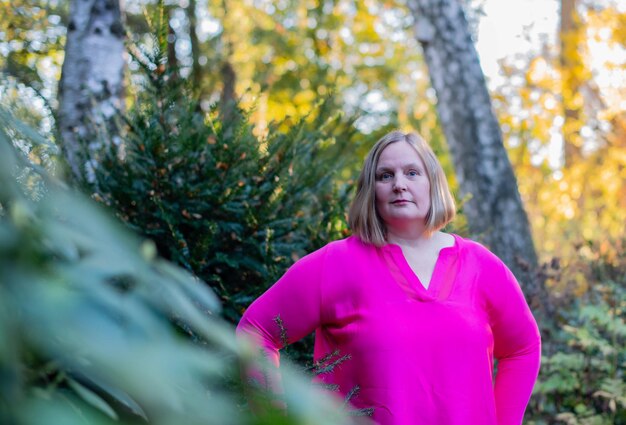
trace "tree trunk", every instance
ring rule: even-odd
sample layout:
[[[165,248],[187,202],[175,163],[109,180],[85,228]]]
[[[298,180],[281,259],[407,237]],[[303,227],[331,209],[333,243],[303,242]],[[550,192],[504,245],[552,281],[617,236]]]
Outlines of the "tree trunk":
[[[200,63],[200,42],[197,35],[197,31],[196,0],[189,0],[189,3],[186,9],[189,29],[189,35],[191,47],[192,61],[192,68],[191,75],[194,89],[198,92],[200,100],[203,98],[202,81],[202,66]]]
[[[560,45],[559,57],[561,78],[561,98],[564,116],[562,131],[564,146],[564,164],[567,169],[581,159],[582,138],[580,132],[583,125],[582,118],[582,112],[581,89],[584,65],[579,48],[584,41],[580,39],[584,36],[580,27],[580,17],[577,11],[577,0],[561,0],[559,33]]]
[[[219,72],[222,80],[222,89],[220,97],[220,109],[223,115],[223,120],[230,120],[232,110],[236,105],[236,89],[237,75],[234,68],[231,63],[231,59],[234,55],[235,47],[233,41],[232,36],[225,31],[221,34],[223,46],[221,63]],[[232,4],[229,0],[223,0],[222,2],[224,17],[223,15],[224,26],[228,25],[231,30],[236,30],[236,22],[232,22],[232,18],[228,18],[229,9],[230,11]]]
[[[500,128],[492,108],[484,77],[463,10],[459,2],[454,0],[413,0],[409,3],[415,19],[416,37],[422,45],[432,84],[438,99],[437,109],[452,156],[462,198],[469,198],[463,207],[473,237],[485,244],[509,266],[524,289],[529,302],[537,313],[541,310],[545,289],[538,273],[538,262],[527,217],[518,190],[516,179],[503,144]]]
[[[167,17],[168,38],[167,41],[167,64],[168,68],[171,73],[171,78],[179,78],[179,63],[178,58],[176,52],[176,34],[171,24],[172,16],[175,9],[172,7],[168,7],[164,12]]]
[[[64,60],[59,88],[59,104],[58,125],[63,149],[73,177],[79,182],[90,181],[89,175],[94,166],[93,150],[100,145],[96,132],[97,127],[108,133],[104,143],[110,143],[115,137],[116,129],[112,122],[113,117],[123,106],[123,78],[125,63],[124,32],[122,20],[121,0],[71,0]]]

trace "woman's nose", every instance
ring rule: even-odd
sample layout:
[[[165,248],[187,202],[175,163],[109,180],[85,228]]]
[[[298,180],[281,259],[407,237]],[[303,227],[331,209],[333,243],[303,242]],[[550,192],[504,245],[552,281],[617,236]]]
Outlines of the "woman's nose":
[[[406,183],[403,178],[402,176],[396,176],[393,183],[393,190],[397,192],[406,190]]]

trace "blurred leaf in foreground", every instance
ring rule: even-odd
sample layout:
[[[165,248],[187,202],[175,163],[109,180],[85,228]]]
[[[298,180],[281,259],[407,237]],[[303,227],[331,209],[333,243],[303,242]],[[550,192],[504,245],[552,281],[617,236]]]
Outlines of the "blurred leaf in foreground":
[[[141,242],[91,201],[37,170],[47,187],[41,200],[35,202],[16,181],[15,175],[30,164],[14,144],[14,137],[29,137],[6,111],[0,110],[0,314],[0,424],[142,423],[165,424],[348,424],[338,406],[319,395],[301,378],[287,371],[283,376],[290,390],[288,396],[289,414],[269,407],[254,417],[245,407],[244,395],[251,390],[239,384],[239,367],[257,361],[249,349],[236,345],[233,328],[219,320],[219,301],[205,285],[187,272],[155,256],[149,242]],[[200,341],[193,342],[185,335],[185,329],[192,329]]]

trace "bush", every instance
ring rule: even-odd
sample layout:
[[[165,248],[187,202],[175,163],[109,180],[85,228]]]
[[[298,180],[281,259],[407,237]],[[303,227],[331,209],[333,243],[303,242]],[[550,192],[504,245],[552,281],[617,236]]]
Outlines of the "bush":
[[[252,389],[237,385],[240,365],[245,368],[254,367],[250,349],[235,344],[233,328],[219,319],[219,303],[210,290],[186,271],[156,256],[153,243],[139,240],[91,201],[54,181],[13,147],[18,133],[25,128],[0,110],[0,423],[25,425],[86,423],[99,424],[251,424],[348,424],[339,408],[312,392],[305,381],[286,371],[283,375],[288,392],[285,396],[290,409],[288,416],[268,406],[254,418],[241,405],[244,392]],[[24,174],[26,168],[39,174],[45,187],[37,201],[26,195],[17,177]],[[202,338],[202,345],[180,336],[180,323]]]
[[[626,424],[626,378],[625,374],[626,356],[626,256],[625,241],[608,248],[609,244],[605,242],[600,246],[583,247],[583,251],[589,254],[579,267],[572,267],[578,276],[561,276],[561,280],[576,282],[581,280],[581,270],[586,270],[585,278],[589,288],[582,296],[560,300],[560,330],[548,340],[544,341],[542,364],[539,381],[536,386],[527,418],[532,418],[532,423],[549,423],[584,424],[613,425]]]
[[[330,241],[346,235],[346,209],[349,184],[338,183],[338,173],[351,158],[349,151],[353,146],[354,127],[338,113],[331,99],[322,102],[313,114],[298,120],[288,120],[271,125],[266,136],[257,138],[246,113],[235,106],[230,110],[204,113],[186,85],[163,65],[163,51],[157,48],[151,53],[136,53],[135,57],[145,73],[145,86],[124,118],[122,142],[103,153],[96,175],[97,179],[95,197],[109,206],[134,229],[155,242],[160,254],[182,266],[209,284],[219,296],[224,305],[224,316],[231,321],[237,321],[246,306],[277,279],[296,259]]]

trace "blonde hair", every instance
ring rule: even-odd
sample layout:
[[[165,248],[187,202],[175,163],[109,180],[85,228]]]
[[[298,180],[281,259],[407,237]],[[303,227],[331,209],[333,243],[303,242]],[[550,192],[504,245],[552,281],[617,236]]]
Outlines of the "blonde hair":
[[[349,225],[354,234],[358,236],[362,241],[379,246],[386,245],[386,228],[384,222],[376,210],[375,188],[376,182],[376,170],[381,153],[388,145],[398,142],[406,142],[414,148],[424,164],[430,184],[430,194],[431,206],[426,218],[426,232],[430,234],[442,228],[455,218],[455,204],[449,188],[445,174],[439,161],[430,147],[417,133],[405,133],[398,131],[394,131],[379,139],[367,155],[357,183],[357,191],[350,208],[349,215]]]

